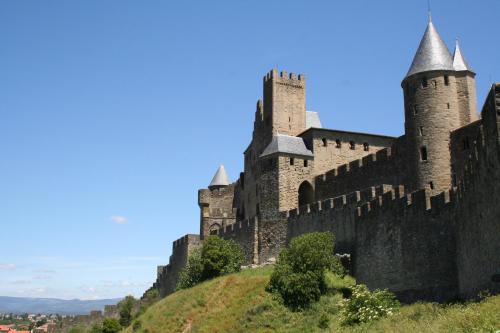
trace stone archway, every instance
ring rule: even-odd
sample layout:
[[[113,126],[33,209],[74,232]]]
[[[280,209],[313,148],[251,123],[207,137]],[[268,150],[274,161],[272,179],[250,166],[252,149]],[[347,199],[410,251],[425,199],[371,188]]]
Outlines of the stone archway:
[[[298,192],[298,199],[299,207],[303,206],[307,204],[310,204],[314,202],[314,190],[312,186],[308,181],[303,181],[299,187]]]

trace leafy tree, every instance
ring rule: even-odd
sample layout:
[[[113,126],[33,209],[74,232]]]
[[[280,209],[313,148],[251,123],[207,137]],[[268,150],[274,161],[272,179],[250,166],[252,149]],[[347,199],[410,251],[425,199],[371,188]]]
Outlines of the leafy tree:
[[[201,281],[202,281],[203,267],[203,263],[201,255],[201,248],[196,248],[198,249],[193,250],[188,259],[188,262],[185,268],[180,272],[179,279],[177,286],[177,289],[186,289],[192,287]]]
[[[187,266],[180,274],[179,281],[177,285],[177,289],[183,289],[191,287],[205,280],[219,276],[236,272],[240,270],[244,260],[244,256],[243,251],[239,245],[233,240],[225,240],[217,236],[210,236],[204,240],[202,247],[193,251],[189,257]]]
[[[126,298],[121,301],[120,301],[118,305],[119,309],[119,314],[120,318],[119,321],[120,325],[124,327],[128,327],[130,324],[132,320],[132,311],[134,306],[136,302],[136,300],[133,296],[129,296],[124,297]]]
[[[89,333],[102,333],[103,331],[102,325],[100,324],[94,324],[90,330]]]
[[[288,247],[283,250],[280,255],[270,280],[267,290],[274,293],[279,296],[285,305],[296,310],[307,307],[312,303],[318,301],[322,294],[327,291],[327,286],[325,278],[325,273],[329,271],[341,275],[345,273],[339,259],[334,256],[334,235],[329,232],[316,232],[303,235],[292,239]]]
[[[102,333],[115,333],[119,332],[122,328],[122,327],[117,319],[113,318],[105,318],[103,322],[102,329]]]
[[[244,256],[241,247],[233,240],[225,240],[217,236],[209,236],[204,242],[201,251],[201,256],[203,265],[202,278],[204,280],[216,277],[221,275],[228,274],[240,271],[242,265],[244,261]]]

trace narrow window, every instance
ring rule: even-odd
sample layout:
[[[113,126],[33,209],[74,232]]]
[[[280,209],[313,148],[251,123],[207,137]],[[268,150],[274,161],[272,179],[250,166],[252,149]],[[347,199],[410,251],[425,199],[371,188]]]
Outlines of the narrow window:
[[[427,150],[425,146],[423,146],[423,148],[422,146],[420,150],[421,156],[421,160],[423,161],[427,161]]]
[[[447,109],[450,109],[450,103],[447,103]]]
[[[425,88],[428,86],[428,82],[427,78],[423,78],[422,81],[422,87]]]
[[[433,80],[433,84],[434,88],[438,89],[437,88],[437,81],[435,80]]]
[[[290,158],[290,165],[294,165],[294,158]]]
[[[327,145],[327,139],[326,138],[322,138],[322,143],[325,148]]]
[[[414,115],[417,115],[418,113],[418,109],[416,105],[414,105],[413,108]]]
[[[336,148],[341,148],[341,141],[338,139],[336,139]]]
[[[419,131],[420,136],[423,136],[423,126],[420,126]]]
[[[444,77],[444,83],[447,87],[449,84],[449,78],[446,74]]]
[[[363,142],[363,147],[364,151],[369,151],[369,145],[366,141],[364,144]]]
[[[353,150],[355,149],[355,142],[354,141],[350,141],[349,143],[350,145],[350,149]]]
[[[308,160],[305,159],[304,162],[304,167],[308,167]]]
[[[432,181],[429,183],[430,189],[434,189],[434,185]]]
[[[291,122],[291,117],[289,117],[289,122]]]
[[[470,138],[466,137],[465,138],[463,141],[463,150],[467,150],[471,148],[470,147],[469,139]]]
[[[260,206],[258,203],[256,206],[256,213],[259,214],[260,214]]]

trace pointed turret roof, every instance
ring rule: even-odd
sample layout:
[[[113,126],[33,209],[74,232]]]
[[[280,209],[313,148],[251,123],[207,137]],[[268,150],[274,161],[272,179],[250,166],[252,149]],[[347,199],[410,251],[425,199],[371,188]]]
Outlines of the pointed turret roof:
[[[227,174],[223,165],[221,164],[217,170],[209,186],[209,188],[214,187],[224,186],[228,186],[230,183]]]
[[[456,71],[469,71],[473,72],[463,55],[460,48],[458,39],[457,38],[453,58],[453,66]]]
[[[406,76],[407,77],[417,73],[435,70],[454,70],[452,57],[447,47],[435,27],[430,17],[429,18],[429,23],[415,55],[411,66]]]

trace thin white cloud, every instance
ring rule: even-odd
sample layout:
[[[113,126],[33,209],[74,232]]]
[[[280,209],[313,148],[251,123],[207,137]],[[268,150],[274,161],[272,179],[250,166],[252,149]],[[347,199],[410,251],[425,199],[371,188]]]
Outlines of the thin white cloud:
[[[0,263],[0,270],[13,270],[17,268],[18,267],[14,264],[10,263]]]
[[[127,218],[124,216],[118,215],[114,215],[110,217],[111,220],[117,224],[123,224],[127,223]]]

